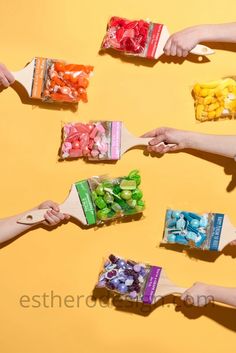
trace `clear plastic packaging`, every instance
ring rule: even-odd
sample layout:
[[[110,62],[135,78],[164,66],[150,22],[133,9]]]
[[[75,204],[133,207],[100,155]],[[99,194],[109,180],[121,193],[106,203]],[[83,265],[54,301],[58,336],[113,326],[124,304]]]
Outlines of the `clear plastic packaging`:
[[[44,59],[45,70],[42,90],[41,97],[43,101],[52,102],[65,102],[76,103],[81,100],[86,103],[87,101],[87,92],[86,90],[89,84],[89,79],[93,70],[93,66],[89,66],[73,64],[67,64],[66,62],[52,59]]]
[[[98,282],[96,286],[98,288],[106,288],[120,295],[122,299],[126,300],[135,301],[148,304],[152,304],[156,302],[155,293],[162,268],[157,266],[136,262],[132,260],[126,260],[112,254],[104,261],[102,270],[99,275]]]
[[[110,121],[92,121],[86,124],[78,122],[64,124],[62,133],[61,156],[62,159],[80,158],[81,157],[96,161],[101,160],[116,160],[120,158],[120,149],[121,129],[122,123],[118,121],[114,122]]]
[[[116,178],[108,178],[100,176],[93,177],[84,181],[78,182],[76,186],[79,196],[81,200],[86,218],[88,219],[92,213],[92,220],[90,224],[99,223],[106,221],[114,220],[115,219],[140,213],[144,210],[145,206],[143,199],[143,194],[139,187],[141,182],[141,178],[137,170],[132,170],[128,176]]]
[[[236,107],[236,80],[233,78],[225,78],[216,81],[212,81],[204,83],[196,83],[193,88],[193,94],[195,102],[195,115],[197,120],[201,122],[209,121],[213,121],[221,119],[235,119]]]
[[[119,51],[125,54],[154,59],[163,26],[162,24],[158,24],[142,20],[129,20],[124,18],[118,17],[112,17],[109,21],[107,25],[107,31],[102,43],[101,48],[103,50],[111,48]]]
[[[164,233],[163,234],[163,239],[162,243],[179,244],[187,246],[204,250],[218,250],[222,225],[223,224],[224,216],[223,214],[215,213],[204,213],[202,214],[185,211],[169,209],[166,212]]]

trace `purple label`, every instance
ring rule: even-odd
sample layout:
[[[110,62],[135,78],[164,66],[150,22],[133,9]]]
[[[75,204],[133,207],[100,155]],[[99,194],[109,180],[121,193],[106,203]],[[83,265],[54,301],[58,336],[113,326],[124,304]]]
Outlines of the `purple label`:
[[[162,268],[161,267],[153,266],[152,266],[150,270],[149,277],[146,284],[144,293],[142,301],[145,303],[150,304],[152,304],[156,289],[160,276]]]
[[[112,122],[111,142],[111,159],[116,160],[120,159],[120,155],[121,133],[121,124],[123,124],[119,121],[114,121],[116,122]]]

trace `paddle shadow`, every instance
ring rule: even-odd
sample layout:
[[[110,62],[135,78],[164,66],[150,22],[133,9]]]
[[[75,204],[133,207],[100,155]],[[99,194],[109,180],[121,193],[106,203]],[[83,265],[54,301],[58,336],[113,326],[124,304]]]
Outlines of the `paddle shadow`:
[[[213,320],[219,324],[231,330],[232,331],[236,331],[236,323],[235,316],[236,310],[235,308],[227,307],[216,304],[213,302],[204,307],[199,308],[189,304],[183,301],[178,297],[171,295],[166,296],[161,298],[157,303],[151,305],[142,303],[135,301],[130,301],[122,299],[121,300],[121,296],[110,291],[105,288],[97,288],[95,287],[92,294],[92,301],[99,301],[100,306],[104,308],[109,307],[113,307],[117,310],[129,314],[134,314],[139,315],[144,317],[148,317],[154,310],[160,310],[161,307],[169,307],[172,309],[174,305],[174,307],[176,312],[181,312],[187,319],[195,320],[203,316],[207,317]]]
[[[132,64],[136,66],[140,66],[153,67],[159,63],[170,64],[172,64],[170,63],[182,65],[184,61],[189,61],[191,62],[200,64],[210,62],[210,59],[205,56],[199,56],[191,54],[190,54],[185,58],[182,57],[180,58],[176,56],[167,56],[164,54],[157,59],[149,59],[140,57],[133,55],[129,55],[123,54],[123,53],[111,48],[107,48],[109,49],[99,51],[99,55],[103,56],[104,55],[109,54],[110,56],[123,62]]]

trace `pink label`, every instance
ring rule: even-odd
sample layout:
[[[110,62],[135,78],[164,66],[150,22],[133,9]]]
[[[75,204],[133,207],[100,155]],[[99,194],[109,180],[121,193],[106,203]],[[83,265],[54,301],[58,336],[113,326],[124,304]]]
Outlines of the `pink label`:
[[[155,55],[156,51],[159,41],[161,33],[163,26],[162,24],[153,24],[153,28],[150,40],[149,44],[148,42],[147,58],[151,58],[151,59],[155,58]]]
[[[114,121],[116,122],[112,122],[111,141],[111,159],[116,160],[120,159],[120,155],[121,133],[121,125],[122,123],[118,121]]]

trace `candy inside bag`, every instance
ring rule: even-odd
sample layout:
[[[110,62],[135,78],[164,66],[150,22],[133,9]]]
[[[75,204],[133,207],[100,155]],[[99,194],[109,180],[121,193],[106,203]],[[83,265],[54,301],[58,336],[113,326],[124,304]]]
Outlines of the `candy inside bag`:
[[[91,192],[94,208],[96,215],[97,223],[114,219],[119,218],[124,216],[128,216],[140,213],[144,210],[145,206],[143,199],[143,194],[139,187],[141,182],[141,178],[137,170],[134,170],[129,173],[129,176],[112,179],[108,179],[104,177],[94,177],[88,180],[89,185]]]
[[[81,100],[86,103],[88,99],[87,98],[87,88],[89,84],[89,79],[93,71],[93,66],[89,66],[73,64],[68,64],[63,61],[60,61],[52,59],[46,59],[45,71],[44,78],[44,86],[42,92],[42,97],[43,101],[52,102],[65,102],[76,103]]]
[[[134,55],[147,58],[154,59],[160,36],[163,25],[150,22],[142,20],[130,20],[123,18],[113,16],[109,21],[107,25],[107,31],[102,43],[101,48],[103,50],[111,48],[119,51],[129,55]]]
[[[61,159],[67,159],[83,157],[92,160],[116,160],[120,158],[120,149],[121,129],[122,123],[118,121],[113,122],[111,121],[92,121],[87,124],[83,123],[66,123],[63,128],[61,151]]]
[[[185,211],[169,209],[166,212],[164,233],[163,236],[163,243],[178,244],[184,245],[205,250],[213,250],[215,240],[213,236],[214,221],[218,214],[211,213],[207,213],[201,214]]]
[[[100,272],[98,282],[96,286],[98,288],[106,288],[120,295],[122,299],[141,302],[142,303],[153,304],[155,301],[155,293],[158,283],[162,268],[157,266],[136,262],[132,260],[126,260],[118,256],[112,254],[104,261],[102,271]]]
[[[218,120],[227,118],[230,119],[234,119],[236,111],[236,82],[234,78],[226,78],[215,81],[212,81],[204,83],[196,83],[193,88],[193,94],[195,102],[195,115],[197,120],[201,122]]]

